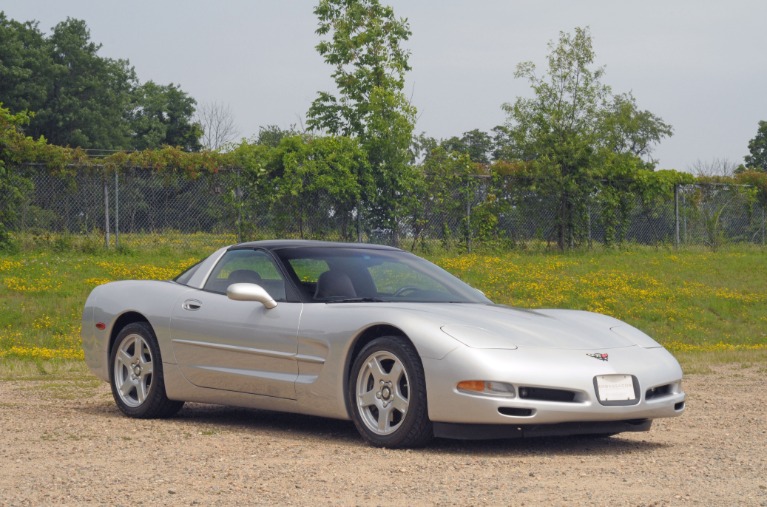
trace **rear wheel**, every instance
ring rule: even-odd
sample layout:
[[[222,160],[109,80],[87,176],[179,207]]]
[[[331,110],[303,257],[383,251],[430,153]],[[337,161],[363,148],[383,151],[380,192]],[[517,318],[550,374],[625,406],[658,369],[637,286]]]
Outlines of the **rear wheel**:
[[[158,418],[172,416],[180,410],[185,402],[170,400],[166,396],[160,351],[155,335],[150,325],[144,322],[136,322],[128,325],[120,331],[112,350],[110,358],[110,383],[114,399],[119,409],[128,416],[138,418]]]
[[[364,347],[352,365],[348,392],[353,421],[361,435],[369,442],[377,446],[396,448],[422,446],[433,438],[432,425],[428,418],[426,390],[423,369],[417,352],[407,341],[396,337],[383,337],[374,340]]]

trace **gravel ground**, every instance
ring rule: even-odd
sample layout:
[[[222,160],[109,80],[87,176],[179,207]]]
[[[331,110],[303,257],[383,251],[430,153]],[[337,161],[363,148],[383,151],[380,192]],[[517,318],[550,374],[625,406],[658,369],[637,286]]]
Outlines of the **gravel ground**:
[[[242,505],[246,504],[443,505],[563,505],[586,504],[619,506],[714,505],[767,505],[767,369],[763,364],[744,368],[732,366],[713,367],[712,373],[688,375],[684,381],[689,400],[683,417],[656,421],[650,433],[627,434],[601,440],[586,437],[472,442],[438,440],[426,449],[398,451],[374,448],[364,445],[349,422],[188,403],[178,417],[168,420],[130,420],[117,412],[107,385],[94,380],[0,381],[0,505]]]

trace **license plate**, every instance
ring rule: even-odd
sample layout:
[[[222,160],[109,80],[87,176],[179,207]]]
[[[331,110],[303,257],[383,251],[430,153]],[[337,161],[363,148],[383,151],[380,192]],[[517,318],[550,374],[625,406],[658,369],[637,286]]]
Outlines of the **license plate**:
[[[600,402],[619,401],[631,401],[636,400],[633,378],[631,375],[602,375],[596,377],[596,382],[597,392]]]

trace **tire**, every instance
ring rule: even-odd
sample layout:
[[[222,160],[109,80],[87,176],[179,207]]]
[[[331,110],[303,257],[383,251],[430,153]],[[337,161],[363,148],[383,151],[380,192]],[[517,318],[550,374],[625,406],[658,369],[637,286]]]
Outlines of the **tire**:
[[[183,405],[183,401],[169,400],[166,395],[160,350],[156,337],[150,325],[145,322],[137,322],[125,326],[117,337],[110,355],[110,383],[113,396],[118,407],[125,415],[135,418],[158,418],[169,417],[177,413]]]
[[[375,446],[393,448],[414,447],[423,446],[433,438],[432,422],[428,419],[427,398],[423,369],[419,356],[410,343],[401,338],[388,336],[375,339],[363,348],[352,365],[348,386],[348,401],[354,423],[358,431],[364,439]]]

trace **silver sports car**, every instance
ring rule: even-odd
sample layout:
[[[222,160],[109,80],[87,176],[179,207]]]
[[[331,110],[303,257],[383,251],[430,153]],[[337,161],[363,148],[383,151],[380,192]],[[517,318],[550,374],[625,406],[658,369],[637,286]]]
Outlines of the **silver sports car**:
[[[579,434],[609,435],[626,431],[648,431],[654,418],[679,416],[685,407],[681,368],[669,352],[643,332],[609,316],[573,310],[526,310],[493,304],[481,293],[440,268],[412,254],[386,246],[305,241],[259,241],[222,248],[171,281],[119,281],[95,287],[85,303],[81,331],[87,365],[98,377],[110,383],[117,407],[128,416],[140,418],[165,417],[175,414],[186,401],[242,406],[352,420],[362,437],[376,446],[405,447],[424,445],[433,437],[486,438]]]

